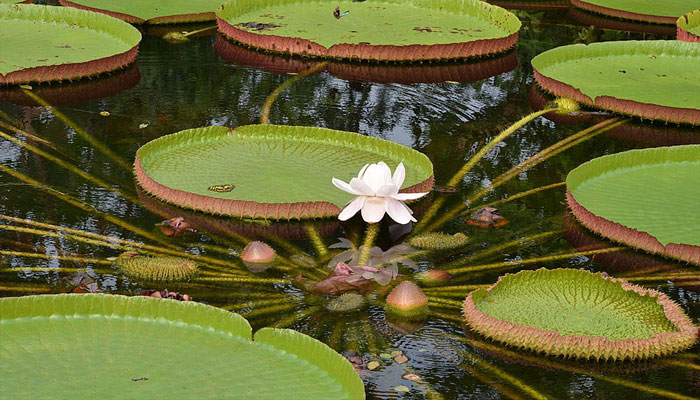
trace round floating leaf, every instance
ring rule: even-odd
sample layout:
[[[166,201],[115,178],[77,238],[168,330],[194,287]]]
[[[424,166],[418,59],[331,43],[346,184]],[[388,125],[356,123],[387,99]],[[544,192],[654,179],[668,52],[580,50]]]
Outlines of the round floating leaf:
[[[679,146],[627,151],[594,159],[571,171],[567,177],[568,201],[574,215],[588,228],[610,239],[652,252],[700,265],[700,214],[698,210],[700,188],[700,145]]]
[[[697,7],[698,4],[688,0],[665,0],[663,1],[651,0],[571,0],[572,4],[577,7],[590,11],[610,16],[627,19],[665,24],[674,24],[678,17]]]
[[[677,36],[679,40],[694,42],[700,42],[700,10],[695,10],[680,17],[677,21]]]
[[[661,292],[630,284],[625,281],[582,270],[566,269],[547,270],[543,268],[535,271],[524,271],[503,276],[491,287],[474,291],[467,296],[463,310],[466,321],[474,330],[486,336],[511,345],[549,354],[570,357],[620,360],[629,359],[640,359],[661,356],[692,347],[698,338],[699,331],[679,306]]]
[[[243,44],[268,51],[326,58],[363,59],[382,61],[446,60],[498,53],[513,47],[521,24],[515,15],[501,8],[476,0],[385,0],[365,2],[319,0],[237,0],[223,5],[216,11],[220,31],[230,38]]]
[[[250,125],[233,129],[217,126],[187,130],[151,141],[137,151],[135,166],[137,181],[146,191],[165,201],[185,207],[216,214],[263,218],[286,219],[336,216],[340,210],[353,196],[334,187],[331,183],[332,176],[347,181],[356,175],[365,164],[384,161],[393,169],[402,161],[406,168],[405,192],[428,192],[432,186],[432,165],[426,155],[392,142],[353,133],[319,128],[270,125]]]
[[[223,0],[121,0],[117,1],[109,0],[59,0],[61,5],[78,8],[110,15],[128,22],[140,24],[145,23],[151,24],[180,23],[208,21],[212,21],[216,18],[214,12]]]
[[[518,67],[518,60],[516,52],[511,51],[502,55],[457,63],[391,64],[335,62],[328,63],[325,67],[318,69],[318,73],[326,71],[342,79],[354,81],[367,81],[381,83],[401,83],[405,84],[422,83],[435,83],[447,81],[464,82],[478,81],[510,71]],[[317,68],[321,60],[308,58],[302,58],[285,55],[265,53],[236,44],[219,35],[215,40],[214,48],[218,56],[224,60],[239,65],[245,65],[279,74],[298,73],[313,67]]]
[[[349,362],[325,345],[308,336],[291,330],[266,328],[259,330],[252,341],[250,324],[240,315],[197,303],[139,297],[129,297],[100,294],[50,295],[0,299],[0,347],[4,359],[0,366],[0,398],[50,399],[57,398],[262,398],[277,399],[290,398],[301,393],[308,399],[364,399],[364,388],[361,380]]]
[[[540,86],[557,96],[567,97],[588,105],[641,117],[680,123],[700,124],[700,45],[676,41],[625,41],[594,43],[590,45],[579,44],[560,47],[545,52],[533,58],[532,64],[535,69],[535,77]]]
[[[124,67],[133,62],[136,56],[141,35],[134,27],[116,19],[80,10],[36,5],[16,5],[0,4],[0,61],[0,84],[13,84],[73,79],[95,75]]]

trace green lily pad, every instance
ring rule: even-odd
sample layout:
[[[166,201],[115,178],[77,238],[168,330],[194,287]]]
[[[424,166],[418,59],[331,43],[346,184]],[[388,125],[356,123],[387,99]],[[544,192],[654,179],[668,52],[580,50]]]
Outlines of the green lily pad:
[[[675,24],[676,19],[680,16],[700,6],[696,1],[682,0],[664,0],[664,1],[652,0],[571,0],[572,4],[577,7],[590,11],[614,17],[649,22],[671,24]]]
[[[116,19],[80,10],[36,5],[16,5],[0,4],[0,52],[0,84],[13,84],[73,79],[95,75],[124,67],[133,62],[136,56],[141,35],[134,27]]]
[[[393,170],[401,161],[406,166],[406,174],[403,189],[410,192],[426,192],[432,188],[432,165],[426,155],[392,142],[353,133],[319,128],[270,125],[250,125],[233,129],[217,126],[187,130],[151,141],[137,151],[135,166],[137,181],[147,192],[165,201],[185,207],[216,214],[261,218],[286,219],[337,216],[340,210],[353,196],[334,187],[331,183],[332,176],[346,181],[355,176],[365,164],[385,161]]]
[[[491,287],[472,292],[466,298],[463,311],[467,323],[479,333],[507,344],[553,355],[571,357],[620,360],[629,359],[641,359],[664,355],[689,348],[697,341],[698,329],[678,305],[661,292],[630,284],[625,281],[582,270],[569,269],[543,270],[523,271],[503,276]]]
[[[212,21],[216,18],[214,12],[223,0],[121,0],[117,1],[109,0],[59,0],[61,5],[107,14],[131,23],[142,24],[186,23],[191,22]]]
[[[665,256],[700,264],[700,214],[698,210],[700,188],[700,145],[685,145],[631,151],[600,157],[583,164],[569,173],[567,179],[568,201],[574,215],[588,228],[610,239]]]
[[[590,45],[579,44],[560,47],[545,52],[533,58],[532,63],[535,70],[535,78],[541,87],[557,96],[567,97],[588,105],[641,117],[679,123],[700,124],[700,46],[678,41],[626,41],[594,43]]]
[[[677,21],[677,35],[679,40],[694,42],[700,42],[700,8],[699,10],[695,10],[680,17]]]
[[[328,58],[364,59],[390,61],[442,60],[477,56],[502,52],[512,47],[517,40],[520,21],[511,12],[478,0],[385,0],[365,2],[319,0],[237,0],[223,5],[217,11],[219,30],[230,38],[243,44],[268,51]]]
[[[144,297],[129,297],[100,294],[63,294],[0,299],[0,347],[4,359],[0,366],[0,398],[50,399],[59,398],[270,398],[289,398],[301,393],[308,399],[364,399],[364,388],[361,380],[349,362],[325,345],[308,336],[291,330],[263,328],[252,337],[250,324],[240,315],[194,302],[182,302]]]

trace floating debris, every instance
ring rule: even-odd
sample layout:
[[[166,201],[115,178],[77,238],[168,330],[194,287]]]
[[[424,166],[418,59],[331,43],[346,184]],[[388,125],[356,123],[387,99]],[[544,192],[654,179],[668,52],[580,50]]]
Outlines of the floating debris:
[[[472,215],[471,219],[466,221],[471,225],[483,227],[498,227],[504,225],[508,223],[508,221],[498,214],[498,210],[493,207],[485,207],[480,209]]]

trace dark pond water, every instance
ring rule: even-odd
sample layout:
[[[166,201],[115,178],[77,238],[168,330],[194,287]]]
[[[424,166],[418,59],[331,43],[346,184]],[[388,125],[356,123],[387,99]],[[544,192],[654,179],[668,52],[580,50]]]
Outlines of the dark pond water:
[[[139,241],[175,244],[189,252],[243,268],[235,256],[247,239],[262,239],[274,246],[293,268],[284,271],[274,268],[255,274],[262,279],[289,279],[326,264],[339,249],[322,256],[307,238],[307,229],[316,229],[326,246],[346,237],[357,243],[363,228],[362,222],[315,221],[313,228],[297,223],[252,222],[210,217],[167,206],[139,193],[129,168],[136,150],[151,139],[183,129],[211,125],[239,126],[258,122],[265,98],[290,76],[280,72],[301,70],[302,61],[265,58],[235,47],[213,34],[192,38],[187,44],[171,45],[152,32],[144,36],[136,66],[99,80],[34,89],[117,156],[108,157],[44,107],[35,107],[18,90],[0,90],[0,109],[22,123],[26,129],[54,144],[63,158],[120,189],[123,195],[108,191],[6,140],[0,142],[1,165],[39,181],[44,188],[26,184],[5,172],[0,173],[0,214]],[[383,365],[375,371],[361,371],[369,397],[418,399],[581,398],[691,398],[700,394],[700,369],[697,348],[668,358],[642,363],[582,363],[543,357],[494,344],[470,333],[461,323],[459,304],[472,286],[494,282],[499,275],[524,268],[557,267],[583,268],[627,277],[671,295],[697,323],[700,318],[700,278],[667,280],[663,273],[695,274],[697,270],[628,250],[594,257],[580,256],[454,275],[450,291],[426,290],[431,298],[431,316],[423,323],[409,324],[388,320],[380,304],[387,290],[377,288],[368,307],[350,314],[334,314],[324,309],[326,298],[304,292],[290,284],[260,281],[252,283],[205,281],[163,285],[128,280],[107,264],[4,255],[0,260],[0,296],[69,292],[86,274],[102,292],[137,294],[143,289],[174,290],[245,315],[256,329],[265,326],[290,327],[320,339],[339,351],[356,350],[365,361],[379,360]],[[663,38],[658,35],[588,28],[561,11],[517,12],[525,24],[515,53],[467,65],[371,68],[338,66],[301,80],[281,94],[271,109],[271,123],[328,127],[391,140],[426,153],[434,163],[437,183],[445,183],[460,166],[502,129],[533,110],[537,103],[529,59],[547,49],[576,42]],[[435,268],[478,265],[572,253],[579,250],[613,246],[586,233],[567,214],[561,185],[497,206],[509,224],[492,230],[468,225],[464,215],[451,216],[438,230],[450,233],[465,232],[472,243],[462,251],[419,257],[400,265],[403,274]],[[633,123],[629,128],[594,137],[539,164],[475,201],[487,204],[530,189],[562,182],[572,168],[594,157],[635,148],[700,141],[700,132],[683,127]],[[456,194],[435,194],[415,207],[418,219],[437,201],[444,202],[440,218],[505,171],[564,138],[590,125],[591,121],[566,126],[540,117],[490,152],[461,183]],[[117,256],[122,250],[3,228],[0,232],[1,250],[102,259]],[[181,215],[198,227],[199,233],[173,238],[163,236],[154,224]],[[379,244],[386,251],[400,244],[405,232],[385,224]],[[378,355],[402,350],[410,360],[400,365]],[[56,191],[86,205],[82,209],[57,198]],[[423,378],[417,383],[401,377],[410,372]],[[110,218],[133,226],[131,230],[110,222]],[[400,384],[409,388],[408,394],[394,390]],[[152,240],[134,232],[138,228]]]

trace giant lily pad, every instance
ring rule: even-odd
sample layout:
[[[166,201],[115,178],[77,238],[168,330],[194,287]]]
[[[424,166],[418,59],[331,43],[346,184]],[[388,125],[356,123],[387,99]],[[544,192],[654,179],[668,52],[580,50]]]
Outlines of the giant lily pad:
[[[146,191],[165,201],[185,207],[216,214],[262,218],[284,219],[326,217],[337,215],[345,203],[352,199],[351,195],[337,189],[331,184],[331,177],[347,180],[355,176],[365,164],[384,161],[393,169],[401,161],[406,167],[405,192],[425,192],[432,188],[432,165],[427,157],[421,153],[393,142],[352,133],[319,128],[269,125],[251,125],[231,129],[217,126],[193,129],[162,137],[148,143],[137,151],[135,166],[137,181]]]
[[[0,4],[0,71],[0,84],[12,84],[74,79],[98,74],[122,68],[133,62],[136,56],[141,35],[135,28],[117,19],[80,10],[33,5],[14,5]]]
[[[263,328],[252,337],[250,324],[239,315],[198,303],[100,294],[70,294],[19,297],[0,299],[0,346],[3,356],[0,366],[0,398],[198,398],[290,398],[301,393],[308,399],[364,399],[364,388],[361,380],[349,362],[325,345],[308,336],[291,330]]]
[[[132,88],[138,84],[141,76],[136,63],[122,70],[111,73],[97,79],[86,79],[75,82],[58,84],[52,83],[33,85],[32,92],[45,101],[53,106],[58,106],[78,103],[101,98],[109,97]],[[25,94],[22,88],[15,86],[10,86],[6,88],[0,88],[0,100],[19,105],[37,106],[38,104],[31,98]]]
[[[651,252],[700,265],[700,214],[698,210],[700,188],[700,145],[687,145],[652,149],[634,150],[602,157],[587,162],[570,172],[567,178],[567,199],[572,212],[584,226],[610,239]]]
[[[383,61],[447,60],[498,53],[513,47],[517,39],[520,22],[512,13],[478,0],[385,0],[364,2],[319,0],[237,0],[223,5],[216,11],[220,31],[230,38],[245,45],[268,51],[326,58],[359,59]]]
[[[463,308],[464,315],[471,328],[484,335],[507,344],[553,355],[570,357],[620,360],[629,359],[641,359],[660,356],[683,350],[693,346],[698,338],[699,331],[681,308],[663,293],[631,284],[623,280],[592,273],[584,270],[562,269],[550,270],[540,269],[536,271],[524,271],[503,276],[491,287],[474,291],[467,296]]]
[[[221,4],[223,0],[121,0],[117,1],[109,0],[59,0],[61,5],[73,7],[106,14],[131,23],[141,24],[145,23],[150,24],[179,23],[210,21],[215,19],[214,11]]]
[[[681,0],[665,0],[663,1],[653,0],[571,0],[572,4],[577,7],[590,11],[610,16],[633,20],[666,24],[675,24],[677,18],[682,15],[690,11],[698,6],[697,1]]]
[[[700,42],[700,10],[695,10],[678,18],[677,23],[677,36],[679,40],[694,42]],[[699,2],[698,6],[700,6]]]
[[[532,63],[535,70],[535,77],[540,86],[557,96],[568,97],[588,105],[641,117],[680,123],[700,124],[700,46],[678,41],[626,41],[594,43],[589,45],[578,44],[560,47],[545,52],[533,58]]]
[[[462,82],[470,82],[484,79],[511,71],[519,65],[517,55],[513,50],[500,56],[458,63],[394,64],[331,62],[321,69],[317,67],[321,60],[265,53],[250,49],[231,42],[220,35],[214,43],[214,49],[219,56],[226,61],[257,68],[276,73],[298,73],[316,66],[319,74],[324,70],[342,79],[354,81],[367,81],[381,83],[401,83],[405,84],[420,83],[434,83],[447,81]]]

